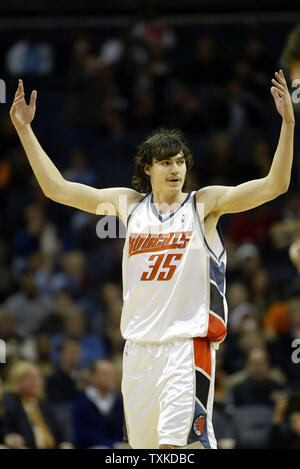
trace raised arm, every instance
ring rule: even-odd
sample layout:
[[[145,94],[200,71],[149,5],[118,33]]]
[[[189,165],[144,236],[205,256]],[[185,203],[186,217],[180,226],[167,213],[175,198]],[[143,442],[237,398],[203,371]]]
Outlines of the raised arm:
[[[227,213],[242,212],[256,207],[273,199],[287,191],[289,186],[290,180],[293,157],[293,146],[295,121],[293,108],[290,95],[287,86],[282,70],[275,74],[276,79],[272,79],[271,93],[274,99],[277,110],[282,118],[282,123],[280,135],[277,147],[269,173],[266,177],[241,184],[237,186],[212,186],[200,189],[197,194],[198,201],[205,201],[205,210],[206,214],[214,212],[220,215]]]
[[[128,209],[141,198],[141,194],[129,188],[121,188],[99,189],[85,185],[68,181],[65,179],[42,148],[37,139],[30,125],[35,115],[37,92],[32,90],[28,106],[25,100],[25,95],[22,80],[19,80],[18,88],[15,94],[15,98],[10,111],[10,117],[19,137],[30,164],[42,190],[47,197],[57,202],[67,205],[89,212],[101,215],[109,214],[119,216],[125,221],[127,217]],[[120,196],[123,196],[123,204],[119,204]]]

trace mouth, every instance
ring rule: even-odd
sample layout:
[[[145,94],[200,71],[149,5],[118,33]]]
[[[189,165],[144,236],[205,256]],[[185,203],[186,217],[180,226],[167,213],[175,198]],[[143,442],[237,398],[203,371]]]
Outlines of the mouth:
[[[168,179],[168,182],[172,184],[176,184],[180,182],[180,179],[178,178],[172,178]]]

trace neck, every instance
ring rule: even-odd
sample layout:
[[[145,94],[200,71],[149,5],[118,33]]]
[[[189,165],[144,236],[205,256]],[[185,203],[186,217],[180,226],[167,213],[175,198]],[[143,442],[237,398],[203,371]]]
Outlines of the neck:
[[[26,403],[30,402],[34,402],[38,400],[37,397],[33,396],[24,395],[20,395],[20,398],[22,402],[26,402]]]
[[[101,388],[102,389],[98,388],[95,387],[95,388],[99,394],[103,397],[105,397],[111,393],[111,391],[110,390]]]
[[[69,374],[73,373],[72,372],[77,370],[77,367],[72,364],[62,363],[61,362],[60,367],[65,373]]]
[[[168,192],[164,193],[160,191],[154,189],[153,192],[153,203],[155,204],[159,204],[163,203],[168,204],[170,205],[174,203],[178,203],[181,204],[185,199],[187,195],[187,193],[183,193],[182,191],[173,192]]]

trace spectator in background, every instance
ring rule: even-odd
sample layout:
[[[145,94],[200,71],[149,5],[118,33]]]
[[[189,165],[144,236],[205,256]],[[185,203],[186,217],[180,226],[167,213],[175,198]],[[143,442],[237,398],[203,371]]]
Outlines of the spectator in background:
[[[237,335],[243,328],[246,321],[257,321],[257,311],[256,307],[250,299],[249,291],[244,283],[236,281],[231,283],[228,287],[227,294],[229,313],[228,326],[229,324],[229,335]]]
[[[77,148],[71,153],[69,161],[69,165],[63,173],[63,176],[68,180],[72,182],[77,182],[82,184],[93,185],[95,184],[95,174],[92,170],[88,168],[88,157],[85,151],[79,148]]]
[[[233,382],[236,380],[236,375],[244,377],[247,358],[248,354],[254,349],[258,347],[265,348],[265,340],[258,321],[254,315],[248,315],[240,321],[238,332],[233,333],[229,330],[230,341],[226,342],[225,346],[223,366],[225,371],[230,374]]]
[[[53,292],[53,280],[55,273],[55,258],[59,256],[58,252],[50,254],[38,250],[34,252],[27,257],[27,261],[28,271],[33,275],[35,285],[40,292],[42,294],[50,296]]]
[[[246,369],[246,376],[238,383],[232,386],[229,392],[228,407],[232,416],[232,427],[237,449],[253,448],[254,449],[264,449],[268,447],[269,440],[272,424],[272,417],[276,394],[282,389],[282,385],[276,380],[270,377],[269,361],[266,351],[263,347],[256,347],[248,354]]]
[[[35,362],[38,366],[40,370],[41,375],[45,380],[54,370],[55,365],[51,362],[50,358],[51,346],[51,336],[48,334],[40,331],[36,334],[35,341]]]
[[[270,449],[300,449],[300,394],[292,393],[289,395],[285,394],[281,394],[277,397],[274,411],[272,428],[270,436]]]
[[[64,253],[61,260],[61,271],[55,274],[53,280],[53,289],[60,290],[64,290],[70,293],[75,300],[79,301],[88,295],[93,285],[92,280],[88,274],[86,266],[86,259],[85,254],[81,251],[69,251],[71,252]]]
[[[133,100],[131,108],[129,114],[129,124],[131,130],[136,129],[144,132],[148,132],[152,129],[162,124],[162,119],[158,109],[158,103],[153,89],[148,87],[146,88],[138,89],[138,88],[133,91]]]
[[[52,449],[59,448],[61,449],[72,448],[71,444],[67,442],[55,415],[47,403],[43,402],[41,399],[43,384],[38,367],[31,362],[23,361],[17,361],[10,370],[10,384],[13,392],[8,392],[4,394],[3,401],[5,410],[4,415],[4,441],[6,446],[13,449],[27,448],[36,449]]]
[[[170,104],[170,122],[173,127],[182,129],[183,132],[190,134],[200,132],[202,133],[208,131],[211,127],[211,116],[203,101],[202,101],[196,96],[195,91],[192,87],[181,81],[174,86],[172,101]]]
[[[52,305],[51,310],[49,314],[42,322],[39,328],[39,332],[48,334],[49,336],[53,336],[59,334],[63,332],[65,323],[68,313],[68,311],[75,307],[75,304],[71,295],[71,294],[64,290],[56,290],[52,295]]]
[[[21,346],[23,342],[23,338],[17,333],[16,328],[16,316],[14,311],[5,306],[0,306],[0,339],[5,341],[6,349],[7,356],[18,356]]]
[[[224,107],[224,111],[226,114],[226,126],[232,134],[241,132],[242,133],[247,133],[251,128],[258,129],[265,125],[265,109],[263,105],[254,94],[246,90],[243,86],[241,74],[243,75],[244,67],[248,71],[247,63],[242,62],[242,63],[235,64],[238,70],[237,76],[231,76],[225,84]]]
[[[94,333],[90,333],[87,329],[87,322],[83,312],[79,307],[74,307],[67,312],[62,333],[57,334],[52,337],[51,352],[51,357],[52,361],[57,363],[60,348],[62,343],[67,339],[73,339],[79,342],[81,349],[82,356],[80,366],[83,367],[89,366],[92,361],[99,358],[105,358],[107,355],[104,333],[101,337]]]
[[[271,228],[271,234],[273,243],[276,249],[280,249],[285,248],[289,248],[290,244],[298,239],[300,235],[300,194],[295,191],[290,191],[286,196],[284,200],[284,204],[281,212],[281,216],[280,220],[276,221]]]
[[[292,361],[293,343],[300,342],[300,291],[297,291],[286,303],[286,318],[289,326],[285,332],[277,333],[276,335],[270,343],[270,350],[272,354],[273,363],[281,368],[287,377],[290,387],[300,390],[300,381],[299,364]]]
[[[80,368],[82,359],[82,353],[80,344],[77,340],[71,339],[66,339],[61,343],[59,354],[59,359],[53,372],[49,374],[46,380],[46,391],[47,397],[53,409],[69,440],[73,442],[73,437],[71,423],[71,408],[73,403],[80,393],[81,380],[84,378]]]
[[[255,275],[251,278],[249,286],[249,290],[251,301],[254,305],[257,311],[257,318],[261,324],[265,316],[267,310],[277,297],[276,293],[272,285],[271,279],[268,271],[264,268],[261,267],[256,270]]]
[[[48,220],[44,208],[36,204],[31,204],[26,207],[24,211],[25,227],[24,229],[18,232],[14,240],[14,250],[17,255],[16,260],[20,265],[21,269],[27,266],[27,257],[37,251],[39,251],[43,254],[51,256],[54,256],[61,253],[62,244],[56,232],[57,228],[56,225]],[[18,264],[14,265],[15,275],[18,276]]]
[[[258,247],[254,244],[250,242],[245,242],[238,246],[235,252],[235,256],[237,263],[237,269],[239,273],[239,277],[248,287],[256,273],[262,266],[262,260],[260,251]]]
[[[112,362],[105,360],[98,360],[90,365],[88,376],[88,385],[81,395],[75,403],[72,410],[75,439],[75,444],[77,448],[117,448],[122,442],[124,416],[123,409],[122,396],[116,392],[116,383],[115,370]]]
[[[31,29],[26,31],[23,38],[12,46],[8,51],[6,57],[6,69],[10,74],[18,77],[28,75],[47,75],[53,72],[55,63],[54,50],[50,43],[39,38],[39,34],[37,29]]]
[[[158,13],[156,12],[154,8],[150,7],[144,14],[144,17],[137,21],[135,25],[132,27],[131,32],[132,37],[144,43],[148,46],[154,43],[159,43],[164,49],[169,50],[174,48],[176,44],[176,36],[174,31],[171,27],[164,23],[163,19],[159,17]]]
[[[114,64],[118,64],[121,60],[124,53],[125,47],[128,42],[129,38],[129,31],[127,27],[123,28],[120,28],[114,36],[109,38],[102,43],[100,47],[99,56],[100,60],[104,63],[110,65]]]
[[[266,139],[262,138],[257,138],[253,143],[253,147],[252,151],[253,157],[253,177],[260,178],[265,177],[268,173],[272,160],[272,155],[271,148],[269,143]]]
[[[106,87],[111,78],[111,72],[110,68],[106,63],[102,63],[93,51],[93,42],[86,34],[82,34],[74,39],[72,46],[68,68],[67,79],[68,84],[67,93],[65,100],[65,118],[68,124],[75,129],[80,129],[88,132],[90,134],[102,132],[102,116],[103,108],[106,92]]]
[[[121,315],[122,311],[122,291],[120,285],[110,282],[105,282],[100,289],[100,294],[101,302],[107,314],[107,334],[110,351],[111,356],[117,355],[123,351],[124,341],[121,335],[119,325]]]
[[[270,368],[268,355],[265,349],[261,347],[254,347],[249,353],[247,358],[246,367],[247,374],[244,380],[231,388],[230,395],[231,404],[235,407],[243,406],[251,404],[263,404],[273,407],[275,402],[275,396],[278,391],[282,389],[282,385],[269,377]]]
[[[202,184],[223,185],[235,185],[237,180],[238,173],[238,169],[234,158],[232,144],[230,138],[224,133],[215,134],[210,140],[207,153],[201,166],[199,172],[199,176]]]
[[[203,85],[207,87],[211,86],[215,86],[220,84],[224,85],[224,81],[227,77],[226,72],[228,71],[220,65],[221,58],[218,54],[219,49],[217,40],[213,35],[207,34],[201,34],[196,37],[192,53],[193,52],[191,59],[185,68],[180,71],[180,74],[185,81],[196,86]],[[222,67],[222,80],[220,76],[220,67]]]
[[[272,212],[268,206],[264,205],[249,211],[234,215],[231,219],[228,228],[229,233],[237,244],[252,243],[263,249],[268,249],[270,242],[270,231],[272,224],[277,220],[278,216]]]
[[[24,339],[29,335],[34,334],[38,329],[43,319],[49,314],[51,307],[51,298],[40,293],[37,288],[34,281],[33,274],[24,272],[19,283],[19,289],[12,295],[7,298],[4,305],[15,313],[16,327],[16,334]]]
[[[65,403],[70,404],[78,396],[79,390],[78,383],[81,376],[80,369],[82,358],[82,353],[80,344],[77,340],[68,338],[64,340],[60,345],[58,361],[56,365],[56,369],[48,377],[46,383],[46,393],[48,398],[51,403]]]
[[[254,33],[249,36],[246,40],[244,46],[243,58],[250,64],[252,70],[255,73],[254,78],[259,85],[265,87],[268,81],[269,77],[273,70],[273,62],[267,50],[264,42],[262,38],[258,35]],[[259,88],[255,90],[259,93],[259,89]]]

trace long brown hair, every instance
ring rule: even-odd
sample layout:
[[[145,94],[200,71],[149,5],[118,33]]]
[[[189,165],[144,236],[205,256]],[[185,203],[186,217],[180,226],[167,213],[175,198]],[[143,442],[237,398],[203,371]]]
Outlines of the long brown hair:
[[[185,158],[187,173],[183,187],[183,191],[187,191],[188,181],[188,173],[193,165],[193,158],[191,152],[185,143],[182,132],[177,129],[168,129],[160,127],[162,128],[155,129],[139,147],[134,160],[135,164],[135,168],[132,183],[135,189],[142,193],[149,193],[152,191],[150,179],[144,170],[146,164],[153,165],[153,160],[160,161],[171,158],[181,152]]]

